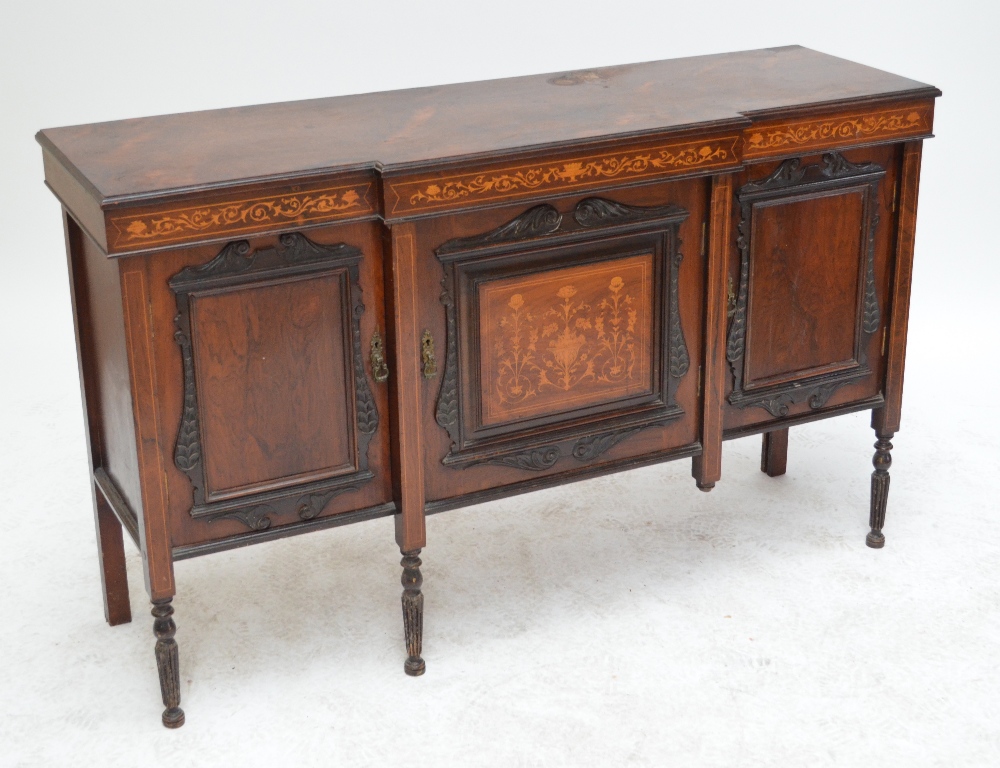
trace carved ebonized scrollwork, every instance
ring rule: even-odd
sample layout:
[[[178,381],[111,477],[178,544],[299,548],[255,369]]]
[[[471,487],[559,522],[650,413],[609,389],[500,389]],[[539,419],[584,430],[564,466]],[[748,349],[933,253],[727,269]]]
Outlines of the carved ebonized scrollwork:
[[[181,423],[175,448],[175,464],[192,478],[201,461],[201,447],[198,423],[197,404],[195,390],[194,368],[191,344],[186,334],[179,327],[175,334],[175,339],[181,348],[184,388],[184,397]],[[180,325],[181,316],[177,315],[174,322]]]
[[[435,250],[444,270],[441,299],[445,313],[446,339],[442,380],[436,403],[435,421],[448,432],[451,446],[442,463],[459,468],[490,463],[535,472],[549,470],[564,457],[589,462],[645,427],[666,423],[684,413],[673,400],[677,385],[690,369],[690,357],[681,323],[679,279],[681,262],[679,227],[689,213],[677,205],[641,207],[593,197],[581,200],[566,218],[553,205],[537,205],[488,233],[450,240]],[[460,376],[459,355],[473,365],[494,365],[481,393],[465,392]],[[556,395],[566,394],[607,415],[596,427],[592,417],[576,426]],[[558,439],[544,443],[544,432],[528,441],[518,438],[517,420],[533,417],[558,432]],[[587,257],[589,245],[603,230],[621,240],[622,256],[608,255],[606,246]],[[477,421],[464,410],[463,398],[480,397],[487,401],[490,421]],[[555,281],[540,294],[523,293],[520,275],[531,275],[535,285]],[[534,253],[539,247],[554,248],[565,245],[573,251],[547,250],[543,269]],[[599,394],[617,387],[632,400],[623,405],[614,397]],[[634,369],[640,347],[643,355],[641,375]],[[479,266],[481,253],[491,259],[489,270]],[[496,331],[482,331],[483,323],[498,323]],[[643,395],[638,382],[652,380]],[[511,283],[494,283],[500,273]]]
[[[591,436],[580,438],[573,447],[572,456],[581,461],[588,461],[596,458],[611,448],[642,430],[646,426],[628,427],[613,431]]]
[[[301,520],[310,520],[316,518],[322,511],[332,498],[345,492],[359,490],[363,482],[340,486],[323,492],[304,495],[298,501],[296,507],[297,514]],[[366,482],[370,478],[366,477],[362,480]]]
[[[379,414],[364,366],[360,323],[365,311],[359,283],[360,250],[347,244],[325,245],[315,243],[298,233],[281,235],[277,246],[252,251],[247,241],[230,242],[212,261],[199,266],[187,267],[170,279],[169,286],[174,291],[178,308],[175,339],[180,347],[183,371],[183,410],[174,452],[175,464],[192,482],[194,505],[190,514],[198,519],[236,519],[255,532],[270,528],[274,516],[297,510],[300,519],[312,519],[334,495],[358,488],[374,476],[367,468],[368,446],[379,425]],[[238,289],[258,282],[305,275],[339,272],[345,276],[345,286],[349,301],[345,323],[345,343],[351,351],[355,417],[357,428],[357,467],[355,472],[283,490],[262,492],[223,501],[212,501],[206,498],[205,479],[199,421],[196,367],[192,346],[191,303],[200,292]]]
[[[528,210],[506,223],[486,233],[470,237],[453,239],[439,247],[438,253],[445,253],[520,241],[541,236],[555,232],[561,227],[562,216],[552,205],[542,204]]]
[[[497,464],[522,469],[536,471],[546,470],[554,466],[561,456],[561,449],[556,445],[537,448],[531,448],[509,454],[484,459],[483,463]]]
[[[443,290],[439,300],[444,306],[446,314],[446,352],[444,373],[436,407],[435,417],[438,424],[446,430],[451,438],[453,451],[459,445],[458,416],[457,322],[455,314],[455,302],[451,290],[454,273],[453,264],[446,264],[443,282]]]
[[[680,379],[688,372],[690,360],[681,324],[679,309],[679,269],[684,256],[678,251],[671,256],[673,266],[670,276],[669,326],[669,373],[672,378]]]
[[[777,418],[787,415],[792,404],[807,402],[812,409],[822,408],[838,387],[870,374],[866,359],[868,343],[880,326],[881,321],[874,270],[875,240],[879,221],[878,183],[885,174],[884,169],[873,163],[852,163],[836,151],[823,154],[820,164],[804,166],[798,157],[784,161],[767,178],[745,184],[737,194],[741,214],[737,229],[737,245],[740,255],[739,284],[734,298],[731,291],[726,353],[734,383],[728,402],[740,408],[761,407]],[[864,189],[863,225],[864,229],[862,295],[860,300],[858,322],[860,329],[854,351],[855,366],[833,373],[812,376],[782,385],[745,390],[744,385],[750,273],[752,253],[752,222],[755,203],[762,201],[793,200],[797,197],[847,187]]]
[[[212,515],[208,520],[223,519],[234,519],[241,522],[253,531],[262,531],[270,528],[272,522],[271,515],[275,514],[274,508],[265,504],[236,509]]]
[[[679,215],[686,217],[686,211],[678,206],[670,204],[664,206],[642,207],[628,205],[602,198],[592,197],[580,201],[575,208],[573,214],[574,219],[580,226],[589,228],[634,222],[660,218],[675,217]]]

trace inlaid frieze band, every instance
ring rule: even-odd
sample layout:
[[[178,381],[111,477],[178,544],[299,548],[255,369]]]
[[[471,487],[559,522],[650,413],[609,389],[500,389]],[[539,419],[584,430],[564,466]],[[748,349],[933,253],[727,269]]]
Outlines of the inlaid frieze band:
[[[613,182],[662,177],[697,171],[733,167],[739,164],[737,153],[740,136],[728,136],[717,139],[677,142],[649,147],[633,151],[585,155],[557,162],[527,163],[488,171],[429,177],[415,180],[386,180],[387,215],[392,216],[450,207],[457,207],[504,199],[514,199],[545,192],[558,192],[589,188]]]
[[[108,217],[109,247],[112,251],[151,247],[192,241],[217,236],[240,236],[264,230],[319,223],[369,214],[375,211],[370,182],[346,186],[342,185],[311,190],[268,195],[214,204],[182,207],[145,213],[131,213]]]
[[[746,130],[743,157],[753,158],[790,152],[798,153],[885,139],[898,140],[930,133],[934,105],[928,104],[880,111],[768,124],[758,124]]]

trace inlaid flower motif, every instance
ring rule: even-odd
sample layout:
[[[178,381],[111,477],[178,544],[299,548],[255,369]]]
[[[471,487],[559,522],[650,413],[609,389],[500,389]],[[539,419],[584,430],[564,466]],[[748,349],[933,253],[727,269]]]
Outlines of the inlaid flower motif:
[[[511,294],[506,303],[511,311],[498,318],[502,336],[495,341],[497,377],[494,383],[500,402],[511,404],[524,401],[548,390],[573,391],[586,381],[616,384],[633,379],[636,362],[635,333],[638,315],[626,281],[621,275],[614,275],[607,284],[607,294],[595,305],[581,300],[580,291],[574,284],[563,284],[553,292],[558,301],[543,311],[522,293]],[[544,298],[536,297],[535,302],[545,302]]]
[[[562,170],[559,174],[559,177],[566,180],[573,181],[584,174],[584,167],[582,162],[572,162],[564,164]]]

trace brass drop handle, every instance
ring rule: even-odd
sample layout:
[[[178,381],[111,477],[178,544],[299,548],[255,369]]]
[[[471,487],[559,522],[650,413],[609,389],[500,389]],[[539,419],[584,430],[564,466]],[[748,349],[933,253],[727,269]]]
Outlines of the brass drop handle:
[[[437,374],[437,368],[433,338],[429,330],[424,330],[421,340],[421,358],[422,362],[423,376],[428,379],[434,378]]]
[[[385,358],[384,352],[383,341],[380,333],[377,328],[371,337],[370,352],[370,363],[373,377],[376,383],[383,383],[387,381],[389,373]]]

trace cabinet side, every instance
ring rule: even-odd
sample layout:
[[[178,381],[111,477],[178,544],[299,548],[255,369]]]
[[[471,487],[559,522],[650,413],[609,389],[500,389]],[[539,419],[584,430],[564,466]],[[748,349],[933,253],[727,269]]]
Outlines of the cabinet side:
[[[138,548],[137,520],[142,510],[134,426],[131,409],[132,395],[128,369],[122,301],[118,267],[67,211],[64,215],[69,270],[73,300],[80,372],[92,473],[99,492],[103,494]]]
[[[887,342],[887,358],[884,388],[885,408],[873,410],[872,426],[881,432],[896,433],[900,427],[905,359],[915,240],[920,169],[922,154],[922,140],[906,142],[903,147],[901,177],[898,201],[898,224],[895,255],[895,269],[893,278]]]

